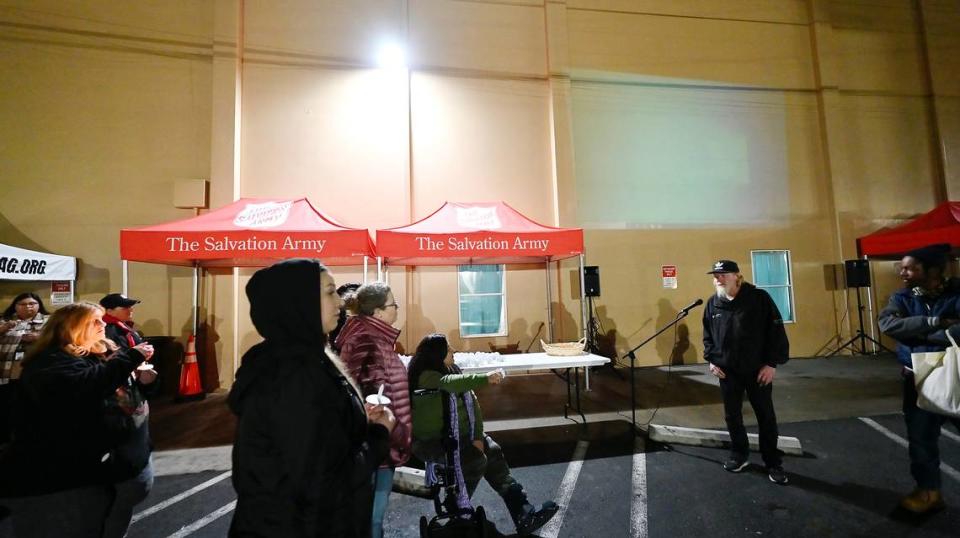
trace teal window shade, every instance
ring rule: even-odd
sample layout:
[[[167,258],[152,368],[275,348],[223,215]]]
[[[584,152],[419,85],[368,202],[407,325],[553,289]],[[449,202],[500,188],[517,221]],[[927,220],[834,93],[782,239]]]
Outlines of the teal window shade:
[[[776,304],[785,323],[795,322],[794,303],[790,252],[786,250],[759,250],[751,252],[751,257],[754,279],[753,283],[759,288],[768,292]]]
[[[506,336],[505,287],[504,265],[465,265],[458,268],[460,333],[462,337],[489,336]]]

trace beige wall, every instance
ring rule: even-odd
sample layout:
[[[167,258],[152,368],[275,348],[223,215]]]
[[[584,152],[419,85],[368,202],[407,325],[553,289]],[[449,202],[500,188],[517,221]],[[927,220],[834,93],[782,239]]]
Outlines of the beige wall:
[[[752,225],[699,222],[696,226],[592,227],[586,231],[587,263],[601,266],[603,296],[596,302],[605,330],[615,329],[619,353],[638,343],[689,301],[711,292],[703,267],[719,256],[738,258],[750,279],[750,249],[789,249],[792,253],[797,321],[788,327],[794,355],[809,355],[851,334],[855,297],[832,283],[835,266],[856,255],[855,237],[911,217],[960,191],[957,163],[960,150],[960,107],[957,24],[960,8],[950,0],[892,0],[868,7],[851,0],[724,1],[572,0],[561,1],[321,0],[179,2],[75,3],[0,0],[0,187],[0,242],[80,257],[79,297],[93,299],[120,287],[119,228],[189,217],[192,211],[172,207],[172,186],[177,179],[208,178],[211,207],[221,206],[241,196],[308,196],[321,209],[348,225],[371,228],[396,226],[424,217],[446,200],[504,200],[537,221],[574,227],[582,223],[584,191],[609,179],[591,156],[620,149],[594,142],[610,131],[583,111],[585,88],[606,102],[615,94],[631,105],[654,88],[664,100],[693,95],[697,105],[735,95],[743,114],[775,115],[763,147],[775,146],[784,184],[763,187],[780,194],[776,216]],[[545,272],[541,266],[511,266],[506,277],[511,335],[496,339],[453,340],[466,350],[517,342],[525,349],[546,317],[546,275],[554,289],[557,339],[577,339],[580,328],[575,259]],[[391,268],[390,281],[402,306],[403,345],[410,350],[427,330],[453,334],[458,319],[455,268]],[[217,385],[230,386],[237,355],[259,340],[248,319],[243,291],[250,269],[209,272],[202,281],[203,319],[216,335]],[[130,294],[145,300],[137,315],[148,333],[184,337],[189,328],[190,271],[133,263]],[[673,336],[665,335],[638,357],[643,365],[700,361],[699,312],[685,326],[687,345],[674,349]],[[385,40],[406,41],[412,72],[380,70],[372,59]],[[898,285],[888,263],[875,263],[874,302]],[[663,291],[658,273],[662,263],[679,266],[680,289]],[[640,172],[636,188],[652,198],[667,192]],[[333,268],[339,282],[361,279],[358,268]],[[5,302],[26,285],[2,283],[0,296]],[[691,187],[685,199],[709,206],[704,193]],[[694,175],[705,154],[687,148]],[[620,172],[645,169],[619,158]]]
[[[0,2],[0,133],[0,242],[78,257],[77,299],[96,301],[106,293],[122,289],[119,249],[119,229],[192,216],[193,211],[173,208],[172,201],[175,180],[208,177],[210,168],[212,11],[203,3],[133,3],[118,11],[114,2]],[[143,301],[135,315],[147,334],[170,334],[182,338],[189,330],[191,276],[188,270],[132,263],[129,293]],[[5,282],[0,285],[0,299],[5,305],[17,292],[33,288],[49,303],[50,285]]]

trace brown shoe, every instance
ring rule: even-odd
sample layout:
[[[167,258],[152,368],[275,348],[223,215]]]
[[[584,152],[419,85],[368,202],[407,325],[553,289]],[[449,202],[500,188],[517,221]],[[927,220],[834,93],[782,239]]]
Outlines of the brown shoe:
[[[945,505],[940,490],[931,490],[917,488],[911,494],[903,498],[900,503],[900,507],[910,512],[917,514],[921,514],[933,512],[944,508]]]

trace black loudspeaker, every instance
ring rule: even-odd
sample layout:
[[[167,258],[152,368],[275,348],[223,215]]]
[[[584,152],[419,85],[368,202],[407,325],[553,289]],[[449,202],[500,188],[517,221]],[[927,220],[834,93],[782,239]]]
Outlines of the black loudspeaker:
[[[861,259],[845,260],[846,287],[851,288],[870,287],[870,278],[869,261]]]
[[[600,281],[599,266],[584,266],[584,283],[585,295],[589,297],[600,297]]]

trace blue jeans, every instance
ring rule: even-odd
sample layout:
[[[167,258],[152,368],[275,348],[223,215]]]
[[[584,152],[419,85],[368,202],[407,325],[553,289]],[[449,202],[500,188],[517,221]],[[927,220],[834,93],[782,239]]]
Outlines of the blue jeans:
[[[917,484],[918,488],[924,489],[939,490],[941,486],[939,445],[939,439],[942,426],[949,420],[960,430],[960,420],[950,418],[927,411],[916,406],[917,396],[913,374],[903,375],[903,411],[909,439],[908,449],[911,473]]]
[[[382,538],[383,534],[383,521],[388,506],[389,496],[391,492],[395,470],[394,468],[380,468],[373,474],[374,494],[371,533],[372,538]]]
[[[104,527],[103,538],[123,538],[129,526],[135,506],[146,499],[152,487],[154,479],[154,473],[151,456],[146,465],[137,476],[114,485],[115,493],[114,501],[110,508]]]

